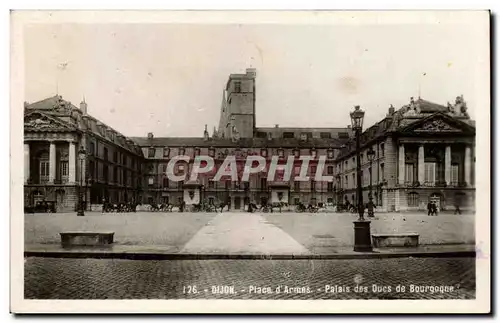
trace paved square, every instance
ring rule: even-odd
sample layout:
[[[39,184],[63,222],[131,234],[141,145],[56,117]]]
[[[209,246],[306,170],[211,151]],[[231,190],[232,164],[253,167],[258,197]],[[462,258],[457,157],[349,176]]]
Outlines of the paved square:
[[[85,217],[78,217],[74,214],[47,214],[25,215],[25,245],[35,245],[60,244],[59,231],[77,231],[98,230],[115,232],[115,245],[122,247],[152,246],[173,252],[201,254],[290,254],[297,255],[338,253],[340,249],[350,248],[353,244],[354,238],[353,221],[358,217],[354,214],[340,213],[256,213],[236,212],[212,213],[183,213],[143,212],[119,214],[104,214],[90,211]],[[377,215],[371,222],[371,233],[415,232],[420,234],[420,245],[474,244],[474,216],[442,214],[436,217],[430,217],[423,214],[408,214],[386,213]]]

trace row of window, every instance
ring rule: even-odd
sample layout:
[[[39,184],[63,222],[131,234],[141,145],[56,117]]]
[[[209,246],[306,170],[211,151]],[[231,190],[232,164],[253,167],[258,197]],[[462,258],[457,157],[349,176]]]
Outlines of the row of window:
[[[261,138],[267,138],[272,139],[273,136],[271,132],[263,132],[261,131],[256,133],[256,137]],[[305,140],[307,140],[313,138],[313,133],[311,132],[302,132],[300,135],[300,139]],[[295,138],[295,133],[293,132],[283,132],[280,138],[287,139],[291,139]],[[333,135],[329,132],[320,132],[320,134],[319,138],[324,139],[331,139]],[[350,135],[346,132],[339,132],[337,135],[339,139],[348,139]]]
[[[345,189],[351,188],[355,188],[357,185],[356,174],[354,173],[351,174],[352,180],[350,183],[348,175],[345,175],[343,184],[341,182],[341,187]],[[372,171],[372,167],[368,168],[368,173],[364,173],[363,169],[361,171],[362,185],[364,186],[369,183],[369,176]],[[379,180],[384,182],[385,178],[385,172],[384,163],[380,164],[380,169]],[[372,181],[376,181],[376,179],[372,177]]]
[[[233,183],[232,188],[237,189],[250,189],[250,182],[235,182],[225,181],[223,186],[227,189],[231,189],[231,183]],[[260,185],[260,189],[267,189],[268,182],[266,178],[261,178]],[[327,192],[334,192],[334,182],[327,182]],[[301,182],[297,181],[294,184],[294,190],[299,192],[301,188]],[[163,179],[163,187],[165,188],[169,187],[169,180],[166,176]],[[208,181],[208,189],[215,189],[215,181]],[[311,180],[310,185],[310,189],[315,191],[316,187],[316,182]],[[148,185],[154,185],[154,178],[149,176]],[[184,181],[178,182],[177,188],[181,188]]]
[[[154,158],[156,155],[156,148],[150,147],[148,150],[148,158]],[[163,158],[170,158],[170,149],[166,147],[163,150]],[[328,159],[334,159],[334,153],[333,149],[328,149],[327,154]],[[264,157],[268,157],[268,149],[262,148],[260,151],[260,155]],[[208,151],[209,157],[215,157],[215,149],[211,147]],[[317,150],[313,148],[310,151],[310,155],[315,159],[317,155]],[[199,156],[201,151],[200,148],[194,148],[194,157]],[[300,149],[293,149],[293,153],[295,157],[300,157]],[[284,157],[284,153],[285,153],[284,149],[278,149],[277,151],[279,157]],[[185,148],[179,148],[179,155],[185,155]]]
[[[129,161],[129,157],[126,155],[117,151],[113,151],[113,162],[116,163],[120,163],[123,165],[127,166]],[[103,152],[102,159],[106,161],[109,161],[109,151],[107,147],[103,147]],[[92,155],[96,155],[95,145],[94,142],[90,142],[90,150],[89,154]],[[135,169],[136,163],[136,162],[134,158],[130,158],[130,166]],[[97,152],[97,157],[100,157],[99,156]],[[121,159],[120,157],[121,154]]]
[[[436,182],[436,162],[426,162],[424,168],[424,181],[430,183]],[[415,182],[418,178],[418,174],[415,174],[416,167],[414,163],[406,163],[405,166],[405,181],[411,183]],[[459,167],[458,163],[451,164],[451,176],[450,180],[455,183],[459,182]]]
[[[342,172],[349,169],[351,168],[355,168],[357,164],[356,157],[352,157],[351,161],[352,159],[351,167],[349,168],[349,161],[345,160],[343,164],[339,164],[339,172]],[[368,149],[366,151],[361,153],[360,156],[360,164],[362,164],[366,161],[369,161],[368,153]],[[385,144],[381,142],[380,146],[379,157],[384,157],[385,155]],[[342,165],[344,165],[344,167],[342,170]],[[375,148],[374,151],[376,152]]]

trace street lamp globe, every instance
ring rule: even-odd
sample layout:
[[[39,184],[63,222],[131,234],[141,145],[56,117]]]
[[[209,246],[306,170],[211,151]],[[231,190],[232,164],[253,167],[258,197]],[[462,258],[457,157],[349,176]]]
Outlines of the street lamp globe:
[[[355,110],[354,111],[350,113],[351,121],[353,130],[358,131],[362,130],[364,116],[365,112],[359,108],[361,107],[359,106],[355,106]]]

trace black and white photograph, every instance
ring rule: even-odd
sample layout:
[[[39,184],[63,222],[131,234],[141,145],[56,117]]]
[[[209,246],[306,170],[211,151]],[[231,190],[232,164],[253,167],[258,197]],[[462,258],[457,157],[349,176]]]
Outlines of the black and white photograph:
[[[490,17],[489,11],[351,11],[200,12],[12,11],[11,128],[11,300],[13,312],[146,311],[190,313],[203,312],[364,313],[485,313],[490,311]]]

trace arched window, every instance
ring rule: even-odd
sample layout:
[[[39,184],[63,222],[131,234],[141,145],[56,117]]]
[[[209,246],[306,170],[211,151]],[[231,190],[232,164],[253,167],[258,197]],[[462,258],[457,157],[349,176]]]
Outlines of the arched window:
[[[410,206],[415,207],[419,205],[419,194],[415,192],[410,192],[409,194],[408,192],[407,200],[408,206]]]

